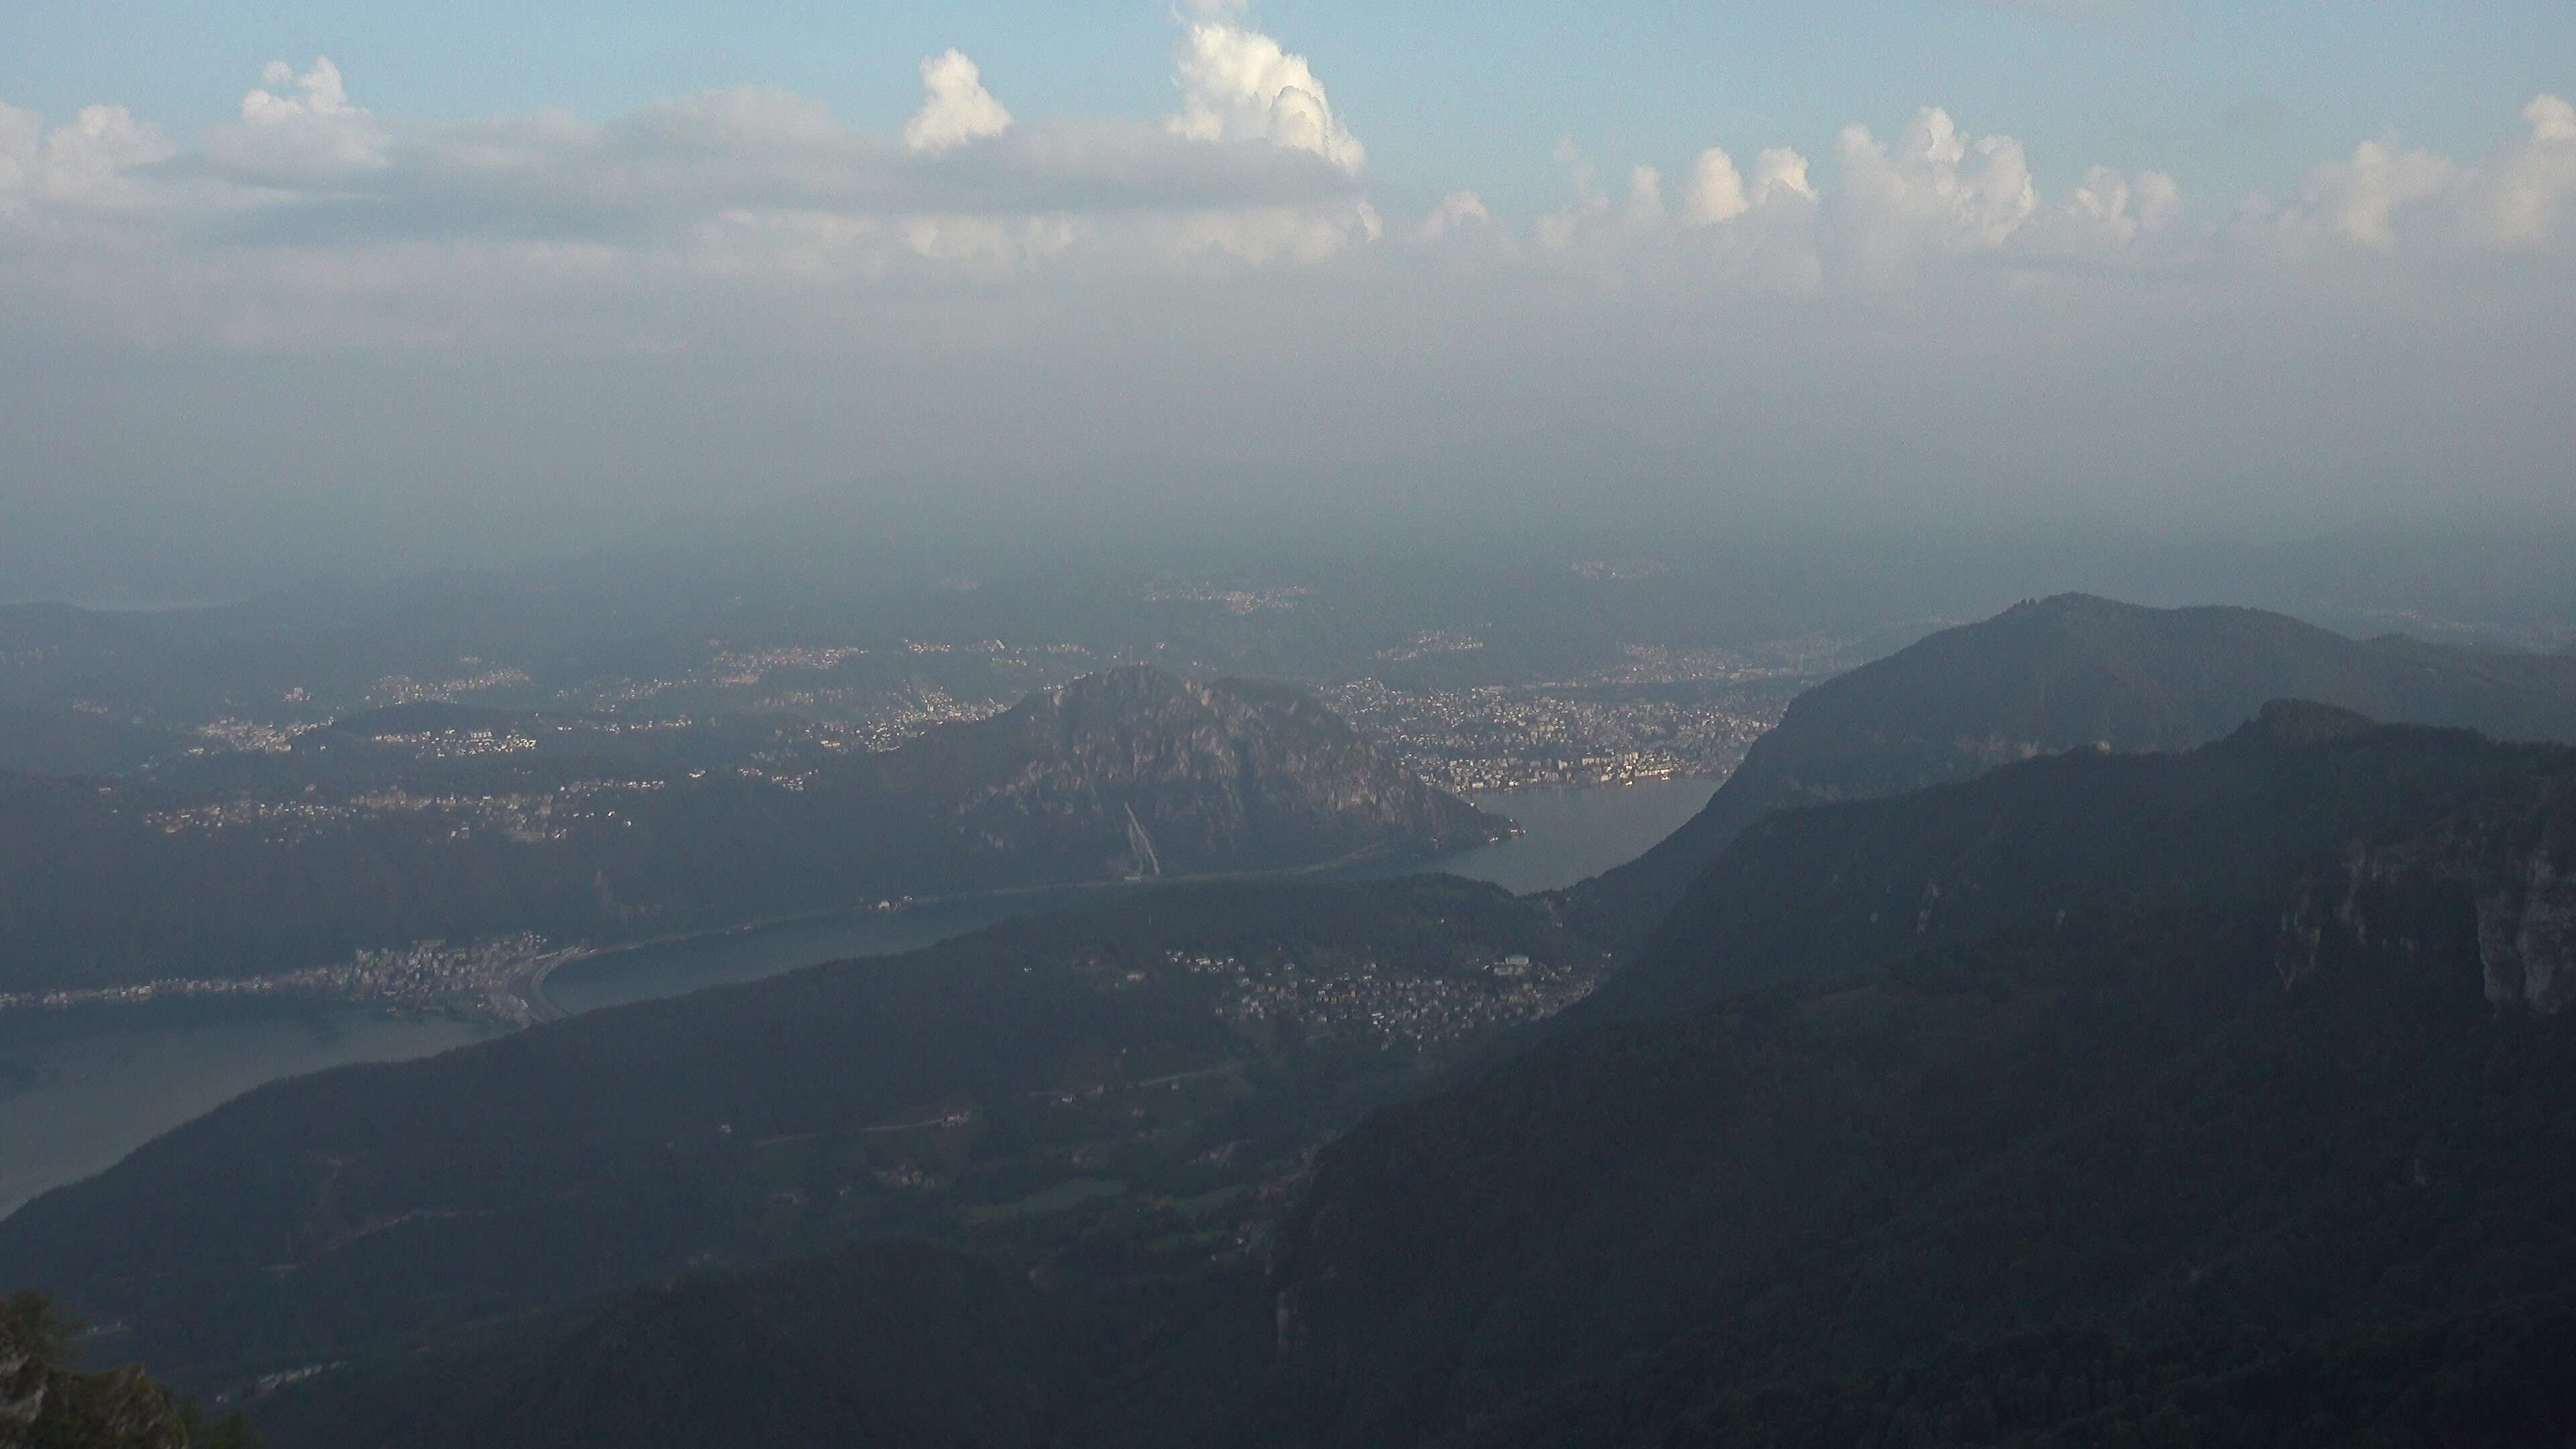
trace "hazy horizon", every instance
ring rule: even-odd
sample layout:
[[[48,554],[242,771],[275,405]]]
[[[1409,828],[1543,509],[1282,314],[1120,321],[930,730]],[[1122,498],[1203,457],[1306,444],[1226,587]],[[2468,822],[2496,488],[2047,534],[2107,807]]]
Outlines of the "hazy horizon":
[[[2576,351],[2576,16],[2542,7],[2397,5],[2360,28],[2170,0],[1820,8],[1797,28],[1754,14],[1643,5],[1577,22],[1449,4],[1388,16],[1343,4],[1192,0],[1074,15],[1018,4],[724,18],[675,6],[608,37],[583,13],[531,25],[459,6],[399,19],[303,4],[210,16],[169,4],[36,8],[0,73],[0,475],[12,596],[228,598],[298,578],[382,577],[580,554],[658,525],[822,494],[930,527],[1041,517],[1073,530],[1165,515],[1446,527],[1454,518],[1956,531],[2077,527],[2279,542],[2390,518],[2511,515],[2564,498],[2576,419],[2560,400]]]

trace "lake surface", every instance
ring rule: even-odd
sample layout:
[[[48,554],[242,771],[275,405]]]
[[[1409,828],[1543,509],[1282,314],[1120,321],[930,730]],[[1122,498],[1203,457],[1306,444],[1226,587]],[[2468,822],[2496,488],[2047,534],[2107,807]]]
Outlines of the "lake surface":
[[[1072,887],[994,895],[920,906],[895,914],[850,913],[625,949],[569,963],[551,976],[546,993],[562,1009],[573,1014],[707,987],[753,980],[823,961],[889,954],[919,948],[1002,920],[1116,898],[1122,891],[1152,889],[1143,887]],[[1711,780],[1685,780],[1583,790],[1532,790],[1482,796],[1474,803],[1521,823],[1524,836],[1437,859],[1386,859],[1316,874],[1319,880],[1385,879],[1436,870],[1494,882],[1519,894],[1569,885],[1636,857],[1704,807],[1716,786]]]
[[[490,1025],[324,1004],[170,1002],[138,1007],[0,1016],[0,1216],[44,1190],[103,1170],[146,1141],[264,1082],[345,1064],[418,1058],[499,1035]],[[1113,890],[1066,888],[939,903],[892,914],[854,913],[631,948],[568,964],[552,975],[547,994],[564,1010],[575,1013],[773,975],[819,961],[908,951],[1015,916],[1115,897]],[[1699,811],[1716,785],[1697,779],[1584,790],[1533,790],[1479,797],[1475,803],[1519,821],[1526,836],[1435,860],[1380,861],[1333,872],[1326,879],[1376,879],[1437,870],[1495,882],[1518,893],[1562,887],[1635,857]]]
[[[1409,874],[1431,869],[1497,883],[1518,894],[1562,888],[1634,859],[1675,831],[1706,805],[1718,786],[1715,780],[1691,779],[1580,789],[1535,789],[1473,797],[1473,804],[1516,820],[1527,832],[1523,837],[1471,850],[1434,862],[1372,867],[1376,874]]]
[[[438,1018],[403,1018],[347,1006],[170,1002],[134,1007],[102,1007],[67,1013],[14,1013],[0,1019],[0,1216],[44,1190],[106,1169],[136,1147],[245,1091],[275,1079],[353,1063],[389,1061],[425,1056],[502,1034],[499,1026]]]

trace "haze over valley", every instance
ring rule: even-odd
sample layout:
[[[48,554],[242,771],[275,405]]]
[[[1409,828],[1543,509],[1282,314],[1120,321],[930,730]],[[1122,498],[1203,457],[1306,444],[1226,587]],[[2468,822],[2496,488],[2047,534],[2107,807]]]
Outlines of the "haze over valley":
[[[2576,11],[2500,2],[2310,11],[2177,0],[1606,7],[1219,0],[1108,6],[86,6],[31,0],[0,71],[0,1449],[859,1449],[1648,1449],[2441,1449],[2576,1442],[2576,412]]]

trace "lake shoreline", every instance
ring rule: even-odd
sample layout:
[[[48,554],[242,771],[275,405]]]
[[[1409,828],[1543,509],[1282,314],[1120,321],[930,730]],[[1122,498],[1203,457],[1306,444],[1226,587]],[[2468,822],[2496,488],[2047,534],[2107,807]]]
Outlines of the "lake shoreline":
[[[492,1016],[419,1003],[276,995],[187,998],[0,1014],[0,1218],[36,1195],[103,1170],[153,1138],[269,1081],[347,1065],[411,1059],[505,1037],[510,1030]],[[902,954],[1006,920],[1106,900],[1116,891],[1196,884],[1198,880],[1080,882],[914,902],[903,911],[851,910],[815,913],[561,955],[549,960],[536,987],[563,1016],[763,979],[822,962]],[[1613,786],[1548,787],[1477,799],[1503,802],[1525,835],[1443,856],[1349,859],[1261,876],[1276,879],[1386,879],[1408,874],[1445,873],[1493,881],[1519,893],[1571,884],[1640,853],[1702,807],[1718,782],[1698,780]]]

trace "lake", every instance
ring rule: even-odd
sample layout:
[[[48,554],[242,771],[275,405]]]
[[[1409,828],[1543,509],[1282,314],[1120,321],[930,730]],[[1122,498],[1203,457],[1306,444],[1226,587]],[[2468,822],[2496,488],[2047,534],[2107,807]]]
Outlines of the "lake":
[[[409,1019],[333,1004],[167,1002],[135,1007],[97,1007],[62,1013],[12,1013],[0,1018],[0,1216],[42,1191],[108,1168],[134,1148],[229,1099],[268,1081],[343,1065],[423,1057],[501,1034],[499,1026],[434,1017]]]
[[[820,917],[603,953],[562,967],[548,981],[547,995],[564,1011],[575,1013],[768,976],[820,961],[889,954],[929,945],[1001,920],[1113,898],[1118,892],[1151,886],[1041,889],[935,903],[892,914],[866,912]],[[1699,811],[1716,788],[1713,781],[1689,780],[1581,790],[1532,790],[1480,796],[1473,803],[1518,821],[1524,836],[1437,859],[1377,860],[1316,874],[1319,880],[1383,879],[1440,870],[1526,892],[1566,886],[1637,856]]]
[[[495,1026],[329,1003],[183,1002],[0,1016],[0,1217],[41,1191],[104,1170],[140,1144],[264,1082],[345,1064],[418,1058],[499,1035]],[[887,954],[918,948],[1004,919],[1111,896],[1100,889],[1067,888],[936,903],[893,914],[852,913],[630,948],[567,964],[547,984],[555,1004],[574,1013],[768,976],[824,960]],[[1565,886],[1639,855],[1698,811],[1715,789],[1713,781],[1691,780],[1578,790],[1531,790],[1479,797],[1475,803],[1519,821],[1526,835],[1437,860],[1377,861],[1332,872],[1325,879],[1373,879],[1437,870],[1492,881],[1519,893]]]

